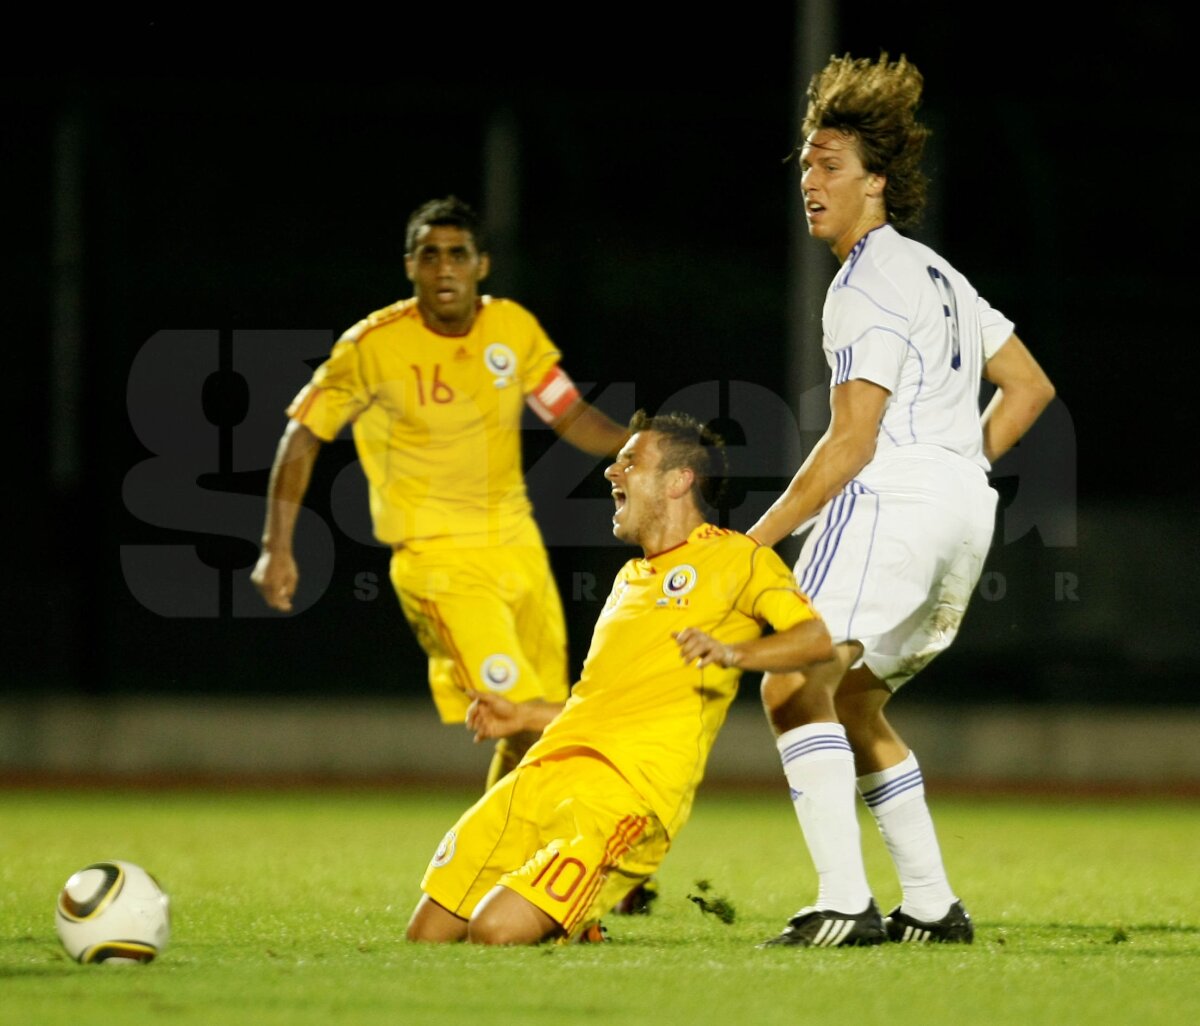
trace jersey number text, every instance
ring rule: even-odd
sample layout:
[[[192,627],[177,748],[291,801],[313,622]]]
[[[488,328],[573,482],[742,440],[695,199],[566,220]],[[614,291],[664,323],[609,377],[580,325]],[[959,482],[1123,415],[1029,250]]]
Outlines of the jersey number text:
[[[441,404],[449,403],[453,400],[455,394],[452,388],[441,379],[440,374],[441,364],[434,364],[432,380],[430,384],[429,398],[427,401],[425,382],[422,368],[418,365],[410,365],[415,374],[419,402],[423,407],[429,401]]]
[[[951,368],[957,371],[961,365],[961,357],[956,296],[950,283],[941,272],[929,265],[927,270],[930,277],[941,296],[951,354]]]

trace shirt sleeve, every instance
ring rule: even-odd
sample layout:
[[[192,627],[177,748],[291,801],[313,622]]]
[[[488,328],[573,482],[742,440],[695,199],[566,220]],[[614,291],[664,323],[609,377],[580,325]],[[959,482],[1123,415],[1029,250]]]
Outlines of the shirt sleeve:
[[[552,367],[559,363],[562,354],[550,339],[537,319],[528,311],[518,307],[526,323],[524,329],[528,339],[528,349],[522,362],[521,377],[522,394],[528,395],[536,390]]]
[[[744,593],[749,601],[749,608],[743,611],[760,622],[768,624],[776,631],[784,630],[806,620],[821,619],[806,596],[797,587],[792,573],[775,550],[766,546],[758,546],[751,555],[752,566],[750,584]]]
[[[991,359],[1012,335],[1015,329],[1014,323],[987,303],[982,297],[977,297],[977,308],[982,337],[984,362]]]
[[[904,317],[852,287],[839,291],[828,303],[824,319],[827,334],[824,343],[825,355],[831,370],[831,388],[852,379],[864,379],[879,385],[895,395],[898,388],[907,347],[904,329]]]
[[[349,332],[335,344],[329,357],[315,372],[312,379],[297,395],[286,411],[288,416],[302,424],[324,441],[333,441],[345,425],[359,415],[371,403],[371,395],[362,373],[362,362],[357,335]]]

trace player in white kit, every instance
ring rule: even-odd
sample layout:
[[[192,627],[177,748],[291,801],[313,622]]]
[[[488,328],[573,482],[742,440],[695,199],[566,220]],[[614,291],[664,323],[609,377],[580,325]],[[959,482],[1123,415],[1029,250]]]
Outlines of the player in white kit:
[[[795,568],[798,583],[825,620],[838,650],[836,661],[808,674],[765,674],[761,690],[804,838],[819,878],[818,896],[766,945],[840,946],[912,941],[971,942],[975,928],[948,881],[916,758],[885,718],[884,708],[893,693],[953,641],[991,544],[997,497],[987,478],[992,463],[1017,442],[1054,397],[1053,385],[1004,318],[942,256],[896,231],[916,223],[924,205],[925,181],[919,166],[927,131],[914,117],[924,81],[911,62],[880,60],[835,58],[811,80],[799,160],[809,234],[827,243],[842,265],[828,291],[823,312],[823,348],[832,373],[830,426],[780,497],[747,533],[767,546],[810,527]],[[902,883],[902,902],[884,919],[866,880],[855,803],[856,788],[875,818]],[[992,400],[980,415],[981,377],[997,387]]]

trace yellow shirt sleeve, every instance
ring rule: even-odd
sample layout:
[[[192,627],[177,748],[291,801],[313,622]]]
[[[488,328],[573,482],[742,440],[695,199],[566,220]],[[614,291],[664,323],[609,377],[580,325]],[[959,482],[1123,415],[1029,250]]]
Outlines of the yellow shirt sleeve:
[[[517,307],[518,312],[528,320],[525,329],[528,333],[529,348],[525,359],[522,363],[521,378],[522,394],[528,395],[539,385],[546,374],[561,358],[560,350],[553,344],[535,316],[523,308]]]
[[[820,619],[819,615],[804,594],[799,590],[793,574],[776,551],[768,546],[759,546],[752,555],[752,569],[750,586],[743,592],[740,611],[763,625],[769,625],[774,631],[781,631],[809,619]]]
[[[372,396],[362,374],[360,357],[355,329],[351,329],[335,345],[326,361],[318,368],[310,382],[301,390],[286,411],[288,416],[298,421],[327,443],[334,440],[345,425],[354,420],[371,402]]]

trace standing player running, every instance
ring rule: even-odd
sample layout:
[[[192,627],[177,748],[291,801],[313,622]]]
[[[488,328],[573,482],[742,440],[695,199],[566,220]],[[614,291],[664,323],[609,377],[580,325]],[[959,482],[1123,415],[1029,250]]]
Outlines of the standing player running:
[[[770,546],[815,520],[795,567],[798,583],[825,619],[837,648],[837,661],[808,675],[766,673],[761,690],[802,831],[820,881],[818,896],[766,944],[825,946],[932,940],[970,943],[972,920],[948,883],[917,760],[884,716],[891,695],[953,642],[991,542],[997,496],[986,478],[991,464],[1022,438],[1054,396],[1054,387],[1004,318],[943,257],[895,230],[916,223],[923,208],[926,184],[919,167],[927,130],[914,119],[924,80],[911,62],[834,58],[810,83],[799,161],[808,232],[828,245],[842,266],[828,290],[823,313],[823,348],[832,372],[830,426],[781,496],[747,533]],[[866,879],[855,807],[856,774],[858,791],[873,814],[899,874],[903,901],[883,920]],[[980,418],[980,376],[998,387]]]
[[[565,440],[598,458],[615,454],[629,434],[585,401],[560,365],[560,354],[534,317],[516,302],[478,294],[490,264],[476,212],[455,197],[423,203],[408,219],[404,264],[414,295],[373,313],[348,330],[286,411],[290,419],[281,439],[271,475],[262,553],[251,577],[269,606],[288,612],[299,576],[293,553],[293,529],[319,449],[350,423],[368,484],[375,536],[393,549],[389,574],[405,615],[428,658],[428,680],[442,721],[461,725],[475,691],[502,693],[515,701],[563,701],[568,690],[567,637],[562,607],[523,478],[519,427],[526,403]],[[489,785],[514,766],[537,733],[500,740],[488,774]]]

